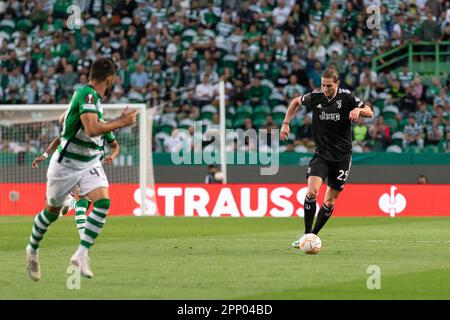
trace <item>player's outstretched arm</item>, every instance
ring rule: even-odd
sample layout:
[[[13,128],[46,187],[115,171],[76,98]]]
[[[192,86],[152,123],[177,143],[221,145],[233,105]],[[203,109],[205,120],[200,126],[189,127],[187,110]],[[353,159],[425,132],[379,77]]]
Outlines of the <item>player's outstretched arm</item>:
[[[112,165],[113,160],[117,158],[120,152],[120,148],[118,143],[117,140],[114,141],[110,143],[112,150],[111,154],[103,159],[103,164],[108,165]]]
[[[282,140],[286,140],[290,133],[289,123],[290,123],[292,117],[296,112],[300,106],[301,96],[294,98],[290,103],[286,114],[281,128],[280,135],[280,139]]]
[[[39,163],[44,161],[49,157],[47,156],[52,155],[57,148],[60,142],[60,138],[58,137],[52,141],[43,154],[35,158],[32,163],[32,168],[37,168],[39,167]]]
[[[136,117],[137,111],[135,110],[129,111],[127,106],[119,118],[109,122],[102,122],[98,121],[98,117],[96,113],[85,113],[81,114],[80,118],[85,130],[86,134],[92,137],[98,136],[120,128],[128,126],[134,124],[136,121]]]

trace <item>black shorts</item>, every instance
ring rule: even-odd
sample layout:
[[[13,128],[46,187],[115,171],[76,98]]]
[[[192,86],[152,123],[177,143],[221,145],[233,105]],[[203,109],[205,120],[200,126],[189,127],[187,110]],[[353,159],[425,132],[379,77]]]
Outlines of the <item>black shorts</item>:
[[[336,161],[331,161],[321,158],[316,153],[309,163],[306,174],[307,180],[309,176],[316,176],[321,177],[324,182],[328,179],[328,186],[333,189],[338,191],[342,191],[347,180],[350,171],[351,163],[351,155],[347,159]]]

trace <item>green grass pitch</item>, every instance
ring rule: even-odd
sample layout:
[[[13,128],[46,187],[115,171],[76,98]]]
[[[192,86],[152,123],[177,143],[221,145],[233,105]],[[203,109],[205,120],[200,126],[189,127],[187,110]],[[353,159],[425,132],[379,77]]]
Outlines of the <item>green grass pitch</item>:
[[[277,219],[273,218],[254,219],[212,218],[110,217],[90,254],[94,278],[81,280],[81,288],[71,290],[66,287],[68,262],[78,243],[78,234],[72,217],[62,217],[50,229],[41,245],[40,254],[42,281],[34,282],[28,278],[25,268],[25,248],[32,226],[32,217],[0,217],[0,299],[302,299],[450,299],[450,218],[332,218],[321,232],[322,250],[318,255],[306,255],[289,246],[303,229],[303,220],[298,218]],[[369,290],[367,268],[373,264],[380,268],[380,289]]]

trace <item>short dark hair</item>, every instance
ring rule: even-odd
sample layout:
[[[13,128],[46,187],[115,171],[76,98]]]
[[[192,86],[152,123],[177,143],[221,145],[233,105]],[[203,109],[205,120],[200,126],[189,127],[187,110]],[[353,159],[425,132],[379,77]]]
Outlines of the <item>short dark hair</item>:
[[[89,80],[101,81],[105,81],[108,77],[115,74],[118,68],[117,64],[110,58],[99,58],[95,60],[91,66],[89,77]]]
[[[322,77],[325,78],[332,78],[334,82],[337,82],[339,79],[339,74],[337,70],[333,67],[329,67],[323,72]]]

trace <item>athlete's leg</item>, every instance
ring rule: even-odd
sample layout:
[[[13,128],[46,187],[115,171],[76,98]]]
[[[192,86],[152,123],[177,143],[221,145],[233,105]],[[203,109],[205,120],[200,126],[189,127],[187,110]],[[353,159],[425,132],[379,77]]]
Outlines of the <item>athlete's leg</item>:
[[[319,193],[320,188],[323,183],[322,178],[317,176],[308,176],[308,186],[307,193],[305,198],[304,207],[304,214],[305,234],[311,233],[313,223],[316,210],[316,200]]]
[[[92,277],[93,273],[90,269],[90,262],[88,256],[88,252],[101,232],[109,210],[110,205],[109,190],[108,192],[109,184],[106,175],[101,165],[99,164],[93,166],[82,175],[80,182],[80,194],[87,196],[92,201],[93,205],[92,211],[87,218],[78,248],[72,257],[70,261],[72,265],[79,266],[81,275],[87,277]]]
[[[341,192],[337,190],[333,189],[328,186],[327,189],[325,196],[324,203],[320,210],[319,211],[316,222],[314,228],[312,232],[313,233],[317,235],[319,232],[323,227],[331,216],[336,200]]]

